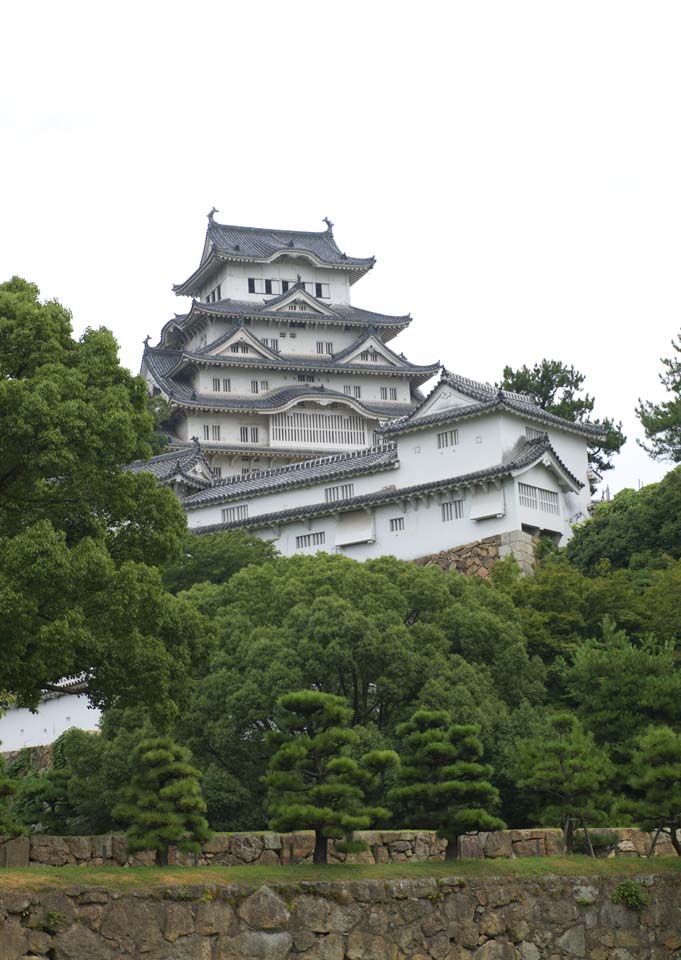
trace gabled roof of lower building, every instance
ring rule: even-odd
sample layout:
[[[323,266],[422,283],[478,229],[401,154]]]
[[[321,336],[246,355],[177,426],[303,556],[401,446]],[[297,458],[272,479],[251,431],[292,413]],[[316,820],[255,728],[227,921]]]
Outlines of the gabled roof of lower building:
[[[263,495],[281,490],[378,472],[394,468],[398,463],[397,448],[393,442],[382,446],[309,460],[263,471],[254,472],[244,478],[236,477],[218,481],[211,488],[189,496],[183,499],[183,507],[190,508]]]
[[[349,256],[337,246],[330,221],[325,231],[299,231],[230,225],[217,223],[210,214],[201,263],[195,272],[182,283],[174,286],[175,292],[181,295],[193,292],[196,285],[202,283],[216,261],[268,263],[283,257],[303,258],[319,266],[345,270],[361,276],[375,265],[375,257],[361,258]]]
[[[210,467],[197,441],[187,448],[157,455],[146,460],[137,460],[123,468],[132,473],[152,473],[161,484],[168,484],[175,481],[181,481],[198,489],[210,487],[212,481],[206,476],[200,476],[201,471],[210,476]]]
[[[586,422],[569,421],[545,410],[537,404],[527,395],[503,390],[491,385],[472,380],[443,370],[440,381],[428,397],[405,417],[383,426],[380,430],[388,436],[424,429],[433,425],[471,418],[492,412],[509,412],[520,415],[529,420],[581,435],[593,441],[604,440],[604,432],[600,426]],[[472,400],[470,404],[458,404],[439,410],[432,414],[419,415],[424,406],[429,405],[436,394],[448,386]]]
[[[547,438],[538,438],[522,444],[511,458],[502,463],[469,473],[405,487],[392,486],[375,492],[330,503],[320,502],[302,505],[279,511],[253,516],[230,522],[190,528],[190,533],[201,534],[236,529],[260,529],[298,520],[332,515],[362,509],[368,509],[388,503],[399,502],[443,492],[453,492],[469,487],[499,480],[519,474],[542,461],[559,472],[566,484],[576,492],[584,486],[569,470],[560,459]]]

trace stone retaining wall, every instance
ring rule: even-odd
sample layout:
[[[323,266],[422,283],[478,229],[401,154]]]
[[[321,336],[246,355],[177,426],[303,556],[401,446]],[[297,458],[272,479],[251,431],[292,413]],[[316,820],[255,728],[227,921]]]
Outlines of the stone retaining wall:
[[[570,877],[463,879],[452,876],[438,879],[361,880],[349,882],[304,882],[255,887],[246,885],[186,886],[125,894],[77,885],[64,892],[0,893],[0,960],[126,960],[338,960],[582,960],[673,960],[681,949],[681,916],[677,881],[659,876],[641,876],[635,879],[647,902],[640,912],[612,902],[618,879]]]
[[[512,554],[524,573],[530,575],[534,572],[535,552],[535,544],[532,536],[520,530],[492,536],[470,543],[416,559],[414,563],[420,566],[438,565],[445,570],[452,570],[468,575],[474,575],[484,578],[489,577],[491,569],[498,560]]]
[[[39,834],[0,842],[0,867],[29,867],[74,865],[117,866],[150,864],[154,862],[154,853],[129,854],[125,837],[120,835],[58,837]],[[311,863],[314,846],[314,834],[310,832],[283,834],[263,831],[263,833],[217,834],[203,845],[201,855],[184,854],[171,847],[169,861],[173,865],[272,865],[298,863]],[[376,863],[443,860],[447,843],[430,831],[363,831],[356,836],[367,844],[367,851],[346,855],[335,850],[333,840],[329,844],[329,862]]]
[[[62,837],[35,835],[7,840],[0,839],[0,867],[16,868],[75,865],[108,866],[144,865],[154,863],[154,853],[129,854],[125,837],[121,835]],[[314,835],[310,832],[285,834],[264,832],[236,834],[217,834],[204,845],[200,855],[183,854],[171,847],[169,859],[171,865],[199,866],[212,865],[256,865],[267,866],[312,862]],[[444,859],[447,844],[431,831],[364,831],[356,835],[368,845],[365,852],[348,855],[335,851],[333,841],[329,845],[329,862],[368,863],[388,863],[436,861]],[[561,830],[537,828],[482,833],[459,838],[459,857],[485,859],[556,855],[561,853]],[[607,832],[618,834],[618,839],[609,855],[646,857],[651,841],[651,834],[634,828],[615,828]],[[668,836],[662,835],[657,842],[656,856],[675,856]]]

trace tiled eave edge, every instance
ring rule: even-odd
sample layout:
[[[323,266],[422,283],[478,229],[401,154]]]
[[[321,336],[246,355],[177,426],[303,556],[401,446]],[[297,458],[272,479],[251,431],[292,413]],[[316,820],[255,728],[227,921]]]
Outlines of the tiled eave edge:
[[[514,471],[513,465],[503,465],[487,471],[445,479],[428,483],[365,495],[329,504],[324,503],[312,504],[232,522],[190,528],[189,532],[193,534],[209,533],[237,529],[254,529],[271,526],[296,520],[327,516],[362,509],[370,509],[384,504],[425,498],[440,493],[461,490],[467,487],[498,481],[513,475]]]
[[[287,467],[255,472],[248,478],[228,478],[222,482],[218,481],[210,490],[191,495],[183,499],[183,506],[187,509],[208,505],[214,505],[231,500],[257,497],[299,488],[315,486],[340,478],[363,476],[396,469],[400,466],[395,453],[395,459],[362,464],[360,459],[367,456],[367,450],[361,450],[338,459],[337,469],[325,473],[322,478],[313,476],[304,476],[303,471],[328,462],[329,458],[320,458],[309,460]],[[385,448],[370,448],[369,452],[384,453],[388,456],[390,451],[395,449],[392,444]],[[255,484],[260,481],[266,481],[261,488],[255,487],[245,490],[237,489],[241,485]],[[284,478],[285,482],[276,485],[276,479]],[[271,486],[266,485],[267,480],[273,481]]]
[[[420,418],[411,414],[407,419],[384,425],[378,429],[388,437],[429,428],[434,425],[478,417],[493,412],[505,412],[517,417],[539,423],[584,437],[593,442],[605,439],[604,435],[594,427],[569,422],[553,416],[544,416],[537,412],[518,408],[509,401],[494,399],[450,409],[440,413]]]

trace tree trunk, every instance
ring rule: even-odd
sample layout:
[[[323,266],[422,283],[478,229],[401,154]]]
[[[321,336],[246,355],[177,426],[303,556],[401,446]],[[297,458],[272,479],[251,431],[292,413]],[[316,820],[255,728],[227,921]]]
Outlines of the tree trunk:
[[[586,821],[582,820],[582,825],[589,855],[593,858],[595,858],[595,853],[592,844]]]
[[[653,836],[647,855],[648,859],[655,855],[654,854],[657,843],[662,827],[658,826]]]
[[[677,831],[678,825],[671,825],[669,830],[670,834],[670,838],[673,846],[678,856],[681,856],[681,843],[678,836]]]
[[[159,867],[168,865],[168,847],[164,847],[157,850],[156,851],[155,864]]]
[[[573,822],[570,816],[567,816],[565,822],[563,830],[563,854],[568,854],[572,853],[574,826]]]
[[[319,830],[315,830],[315,844],[313,856],[313,860],[314,864],[327,864],[328,838]]]
[[[458,836],[453,839],[447,839],[447,845],[445,851],[445,860],[449,861],[458,859],[459,855],[459,838]]]

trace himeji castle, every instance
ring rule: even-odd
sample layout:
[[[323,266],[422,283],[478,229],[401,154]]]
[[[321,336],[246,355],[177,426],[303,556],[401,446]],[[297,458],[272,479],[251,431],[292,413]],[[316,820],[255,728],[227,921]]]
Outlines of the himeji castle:
[[[192,298],[190,309],[165,323],[158,347],[145,346],[142,369],[152,392],[166,398],[172,410],[169,452],[130,468],[150,471],[177,492],[194,533],[244,529],[273,542],[282,555],[323,550],[361,559],[388,554],[411,560],[495,536],[513,545],[543,535],[563,544],[590,506],[587,444],[601,441],[599,427],[566,421],[543,410],[526,395],[504,391],[441,368],[439,364],[416,365],[388,345],[412,318],[373,313],[350,304],[352,286],[374,266],[374,258],[354,258],[339,250],[329,220],[324,231],[308,232],[229,226],[217,223],[211,212],[199,267],[174,292]],[[426,398],[419,387],[439,373],[439,382]]]
[[[323,231],[309,232],[233,226],[217,223],[211,212],[199,267],[173,290],[181,297],[192,297],[190,308],[164,324],[158,346],[145,345],[142,369],[152,392],[166,398],[172,409],[170,448],[181,452],[197,438],[215,479],[238,477],[313,457],[365,449],[378,442],[377,430],[388,421],[409,414],[423,398],[419,387],[439,371],[439,364],[416,365],[388,345],[411,321],[410,315],[392,316],[366,310],[351,304],[351,289],[374,265],[374,258],[355,258],[338,249],[330,220]]]

